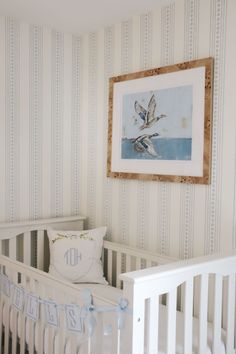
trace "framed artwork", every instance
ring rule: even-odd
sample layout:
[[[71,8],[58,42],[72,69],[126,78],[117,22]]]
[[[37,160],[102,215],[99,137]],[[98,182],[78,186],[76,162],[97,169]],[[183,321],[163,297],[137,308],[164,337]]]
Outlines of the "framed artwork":
[[[213,58],[206,58],[173,65],[110,78],[109,85],[109,109],[108,140],[107,177],[152,180],[210,184],[212,107],[212,92]]]

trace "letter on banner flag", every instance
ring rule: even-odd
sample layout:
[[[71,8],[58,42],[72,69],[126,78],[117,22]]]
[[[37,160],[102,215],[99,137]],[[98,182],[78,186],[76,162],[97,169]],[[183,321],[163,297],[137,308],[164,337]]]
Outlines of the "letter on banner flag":
[[[59,327],[59,317],[57,305],[55,302],[51,301],[46,301],[45,299],[44,303],[45,307],[45,311],[46,319],[48,323],[49,324],[56,327]]]
[[[18,310],[23,311],[24,303],[24,290],[21,288],[17,286],[14,287],[13,298],[13,304]]]
[[[69,304],[71,305],[65,305],[65,310],[66,318],[67,328],[69,331],[82,332],[82,326],[80,313],[79,308],[77,305]]]
[[[26,311],[26,315],[30,318],[35,321],[37,321],[39,313],[39,298],[37,296],[30,294],[28,294],[27,297]]]
[[[7,276],[3,275],[1,276],[2,282],[2,289],[4,294],[8,297],[10,297],[10,289],[11,285],[10,281]]]

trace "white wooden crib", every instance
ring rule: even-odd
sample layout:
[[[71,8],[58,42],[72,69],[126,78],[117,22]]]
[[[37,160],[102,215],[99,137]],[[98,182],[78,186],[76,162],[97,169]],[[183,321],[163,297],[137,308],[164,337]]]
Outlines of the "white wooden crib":
[[[48,243],[45,230],[50,226],[58,230],[74,230],[84,228],[85,217],[70,217],[0,225],[0,246],[1,252],[0,261],[2,285],[0,307],[0,336],[1,350],[4,354],[15,353],[23,354],[27,353],[70,354],[78,353],[95,354],[169,354],[180,353],[189,354],[193,353],[208,354],[235,354],[235,287],[236,257],[235,253],[198,258],[187,261],[181,261],[146,251],[107,241],[104,241],[103,261],[106,278],[113,287],[90,284],[84,285],[92,291],[92,306],[88,306],[82,332],[71,332],[67,328],[64,304],[77,304],[80,309],[86,307],[82,285],[72,284],[55,278],[47,273],[49,261]],[[28,317],[25,309],[19,310],[14,305],[6,290],[6,278],[13,290],[14,286],[24,289],[25,293],[35,295],[42,300],[52,301],[60,307],[59,316],[60,328],[48,325],[45,316],[44,306],[40,305],[37,321]],[[95,323],[92,319],[96,321],[92,335],[85,323]],[[128,308],[121,307],[120,298],[127,300]]]

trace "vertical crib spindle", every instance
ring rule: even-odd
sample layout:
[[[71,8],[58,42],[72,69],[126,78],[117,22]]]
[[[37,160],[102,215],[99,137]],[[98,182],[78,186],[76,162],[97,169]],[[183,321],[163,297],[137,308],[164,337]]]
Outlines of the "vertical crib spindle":
[[[222,287],[223,283],[221,275],[216,274],[215,276],[214,293],[214,299],[213,328],[213,346],[212,350],[213,354],[218,354],[221,343],[221,326],[222,306]]]
[[[125,266],[126,272],[130,272],[131,270],[131,256],[127,254],[126,255],[126,268]]]
[[[167,319],[167,354],[171,354],[175,353],[176,343],[176,309],[177,293],[177,289],[172,290],[169,294],[168,292],[167,301],[167,314],[168,312]]]
[[[108,267],[107,271],[108,273],[107,275],[108,279],[107,279],[109,284],[112,285],[112,268],[113,258],[112,260],[113,256],[113,251],[110,249],[108,249],[108,255],[107,253],[108,259]]]
[[[185,281],[185,286],[184,307],[184,354],[187,354],[192,353],[192,326],[193,302],[193,279],[191,279],[186,282]]]
[[[41,270],[45,270],[43,269],[44,265],[44,232],[43,230],[39,230],[38,232],[37,230],[37,268]]]
[[[200,276],[200,286],[199,307],[199,354],[205,354],[207,351],[207,320],[208,300],[208,274],[204,274]]]
[[[147,354],[154,354],[158,353],[158,333],[159,313],[159,304],[158,297],[154,296],[147,300],[147,316],[148,320],[147,337]]]
[[[116,286],[117,288],[121,288],[121,281],[119,279],[119,275],[120,275],[122,271],[121,266],[122,268],[121,253],[122,252],[117,252],[116,267]]]
[[[31,233],[29,232],[25,232],[23,235],[23,262],[28,265],[31,265]]]
[[[226,323],[226,353],[234,353],[234,341],[235,321],[235,274],[230,274],[227,280],[228,284],[227,291],[227,296]]]
[[[16,238],[13,238],[9,240],[9,257],[14,260],[16,260],[16,253],[17,249],[16,244]]]
[[[18,315],[17,310],[13,307],[12,306],[11,314],[12,318],[12,322],[11,327],[12,325],[11,332],[11,350],[12,354],[15,354],[17,350],[17,343],[18,325]]]

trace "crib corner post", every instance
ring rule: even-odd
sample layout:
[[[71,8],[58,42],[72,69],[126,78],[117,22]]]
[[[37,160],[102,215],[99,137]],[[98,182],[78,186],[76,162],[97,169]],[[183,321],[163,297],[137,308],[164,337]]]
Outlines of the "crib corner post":
[[[127,348],[126,352],[132,354],[144,354],[144,326],[145,312],[144,314],[145,306],[145,300],[142,295],[142,284],[137,284],[123,274],[122,276],[123,284],[123,296],[128,302],[128,310],[126,318],[124,336],[124,342],[125,348]]]

